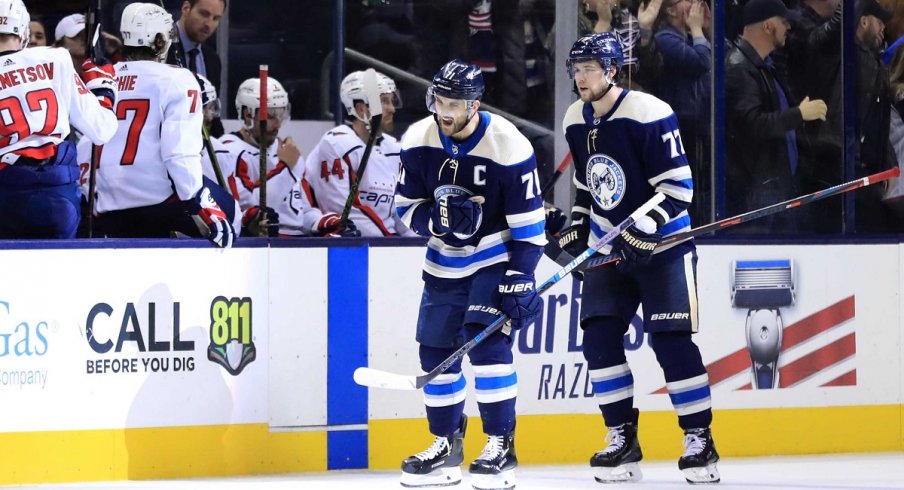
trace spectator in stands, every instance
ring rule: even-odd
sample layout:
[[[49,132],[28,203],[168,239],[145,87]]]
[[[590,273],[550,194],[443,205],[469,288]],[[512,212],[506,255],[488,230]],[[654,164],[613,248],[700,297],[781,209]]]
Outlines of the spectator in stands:
[[[893,101],[887,68],[881,63],[880,53],[884,43],[885,24],[892,19],[892,13],[883,7],[875,0],[858,0],[855,6],[856,20],[857,70],[857,141],[859,145],[855,169],[855,177],[863,177],[896,166],[897,162],[889,137],[891,105]],[[878,187],[856,193],[855,198],[856,231],[872,233],[901,231],[901,225],[879,198],[882,190]]]
[[[788,34],[787,53],[787,65],[789,89],[796,99],[808,94],[812,99],[824,100],[827,105],[827,113],[825,122],[818,120],[804,123],[802,131],[809,143],[807,150],[808,154],[802,159],[798,174],[802,193],[812,192],[843,182],[843,118],[841,58],[842,4],[840,0],[803,0],[797,11],[799,18],[794,22]],[[816,232],[840,232],[842,216],[841,209],[842,199],[838,197],[815,203],[808,209]]]
[[[710,157],[710,82],[712,62],[711,29],[711,17],[708,5],[703,0],[665,0],[659,14],[659,25],[655,34],[655,44],[662,57],[662,76],[657,77],[658,82],[651,88],[653,93],[671,106],[678,118],[683,145],[694,176],[694,202],[688,210],[693,223],[700,224],[712,221],[709,213],[712,187]]]
[[[44,25],[40,17],[35,16],[30,20],[29,25],[30,34],[28,47],[32,47],[47,46],[47,39]]]
[[[636,17],[629,7],[624,6],[617,0],[583,0],[584,13],[593,23],[592,32],[598,33],[615,31],[625,55],[622,80],[625,87],[634,90],[649,91],[644,87],[651,87],[662,69],[662,59],[653,40],[653,30],[656,19],[659,15],[663,0],[638,1]]]
[[[727,175],[728,214],[733,215],[795,197],[799,187],[796,177],[799,153],[797,132],[804,121],[826,118],[826,106],[823,101],[806,98],[796,107],[788,92],[786,84],[778,78],[769,56],[776,48],[783,45],[789,27],[788,10],[780,0],[750,0],[742,10],[743,32],[735,47],[730,50],[726,63],[726,104],[728,164]],[[805,224],[797,209],[757,220],[744,227],[744,231],[786,232],[798,230],[797,225]]]

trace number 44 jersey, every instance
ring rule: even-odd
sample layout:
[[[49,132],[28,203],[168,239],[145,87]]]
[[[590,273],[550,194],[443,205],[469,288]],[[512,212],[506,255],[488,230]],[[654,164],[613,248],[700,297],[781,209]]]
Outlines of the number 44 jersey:
[[[129,61],[116,64],[118,99],[116,104],[117,130],[114,136],[100,151],[100,164],[97,170],[97,213],[161,204],[175,194],[180,202],[194,197],[201,188],[202,176],[201,158],[202,142],[202,103],[199,84],[189,70],[151,61]]]

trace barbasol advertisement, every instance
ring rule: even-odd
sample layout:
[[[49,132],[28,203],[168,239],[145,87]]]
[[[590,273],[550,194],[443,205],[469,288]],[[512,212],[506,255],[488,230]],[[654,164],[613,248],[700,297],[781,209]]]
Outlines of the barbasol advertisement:
[[[899,262],[898,245],[870,246],[870,254],[863,253],[864,248],[846,245],[813,247],[774,246],[700,246],[697,276],[699,331],[695,336],[712,384],[714,409],[900,404],[900,386],[888,387],[887,372],[901,372],[899,319],[898,268],[887,266]],[[579,323],[582,284],[568,276],[543,294],[544,312],[540,320],[518,332],[513,345],[518,381],[518,412],[522,414],[599,413],[581,349],[583,339]],[[373,249],[371,279],[370,366],[402,374],[421,374],[414,335],[420,296],[422,249]],[[634,378],[636,407],[647,410],[672,410],[665,383],[638,310],[623,340]],[[373,418],[416,418],[424,415],[421,393],[370,389],[370,411]],[[538,285],[560,268],[544,257],[536,273]],[[840,266],[838,257],[857,256],[858,267]],[[465,411],[477,415],[476,404],[470,395]],[[473,381],[465,360],[465,375]],[[877,289],[877,284],[896,285]]]

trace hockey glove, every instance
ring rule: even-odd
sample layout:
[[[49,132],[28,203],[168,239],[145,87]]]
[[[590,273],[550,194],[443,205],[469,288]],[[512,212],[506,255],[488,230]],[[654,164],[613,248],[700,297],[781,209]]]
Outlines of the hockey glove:
[[[189,213],[192,217],[201,234],[218,247],[223,248],[231,247],[235,238],[235,232],[231,223],[224,212],[211,196],[209,189],[203,187],[201,191],[194,199],[186,201]]]
[[[630,272],[649,263],[652,258],[653,252],[663,237],[658,233],[646,233],[637,228],[632,226],[623,231],[613,242],[612,253],[621,255],[621,259],[616,264],[617,269],[623,272]]]
[[[267,207],[265,213],[260,213],[260,206],[254,206],[244,211],[242,219],[242,225],[246,231],[245,235],[252,236],[260,236],[260,231],[261,219],[266,215],[266,220],[267,236],[271,237],[275,237],[279,236],[279,214],[273,208]]]
[[[315,231],[322,236],[357,237],[361,235],[360,232],[350,220],[343,222],[340,215],[333,213],[326,213],[318,220]]]
[[[581,213],[572,213],[572,225],[561,232],[558,242],[560,248],[565,251],[573,257],[577,256],[584,252],[588,247],[588,243],[590,228],[590,217]]]
[[[561,210],[554,206],[545,206],[545,228],[547,232],[555,236],[563,230],[567,221],[567,218]]]
[[[542,313],[542,301],[536,291],[534,274],[525,274],[515,271],[508,271],[502,280],[498,288],[501,296],[501,309],[511,320],[512,329],[518,330],[530,323]]]
[[[439,199],[433,208],[432,227],[435,235],[442,236],[451,233],[457,238],[463,240],[470,238],[476,233],[482,223],[482,204],[485,199],[481,196],[447,195]]]
[[[108,63],[98,66],[89,58],[82,64],[83,72],[82,77],[86,87],[97,97],[101,105],[108,109],[113,110],[118,90],[115,75],[115,70],[114,65]]]

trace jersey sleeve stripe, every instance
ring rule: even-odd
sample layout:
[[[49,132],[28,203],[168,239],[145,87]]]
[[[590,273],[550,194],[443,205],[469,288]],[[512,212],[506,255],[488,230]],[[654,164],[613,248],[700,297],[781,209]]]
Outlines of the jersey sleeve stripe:
[[[657,192],[661,192],[667,196],[683,202],[691,202],[693,195],[693,191],[690,189],[676,186],[669,183],[660,183],[656,188]]]
[[[545,221],[524,226],[511,228],[511,235],[514,240],[526,241],[538,245],[546,245],[545,234]]]
[[[653,177],[648,180],[651,186],[655,186],[661,182],[667,180],[679,181],[690,180],[692,176],[692,174],[689,166],[685,165],[682,167],[671,169]]]
[[[671,221],[665,224],[659,231],[663,236],[668,236],[685,230],[690,228],[690,219],[687,213],[683,211],[683,213]]]
[[[578,177],[577,173],[574,173],[573,178],[573,183],[575,184],[576,188],[582,190],[587,191],[591,190],[579,180]]]
[[[530,224],[540,222],[545,220],[545,212],[542,208],[538,208],[525,213],[507,214],[506,219],[510,226],[522,226],[525,224]]]
[[[587,215],[591,215],[591,209],[580,206],[573,206],[571,211],[573,212],[571,213],[579,213]]]

